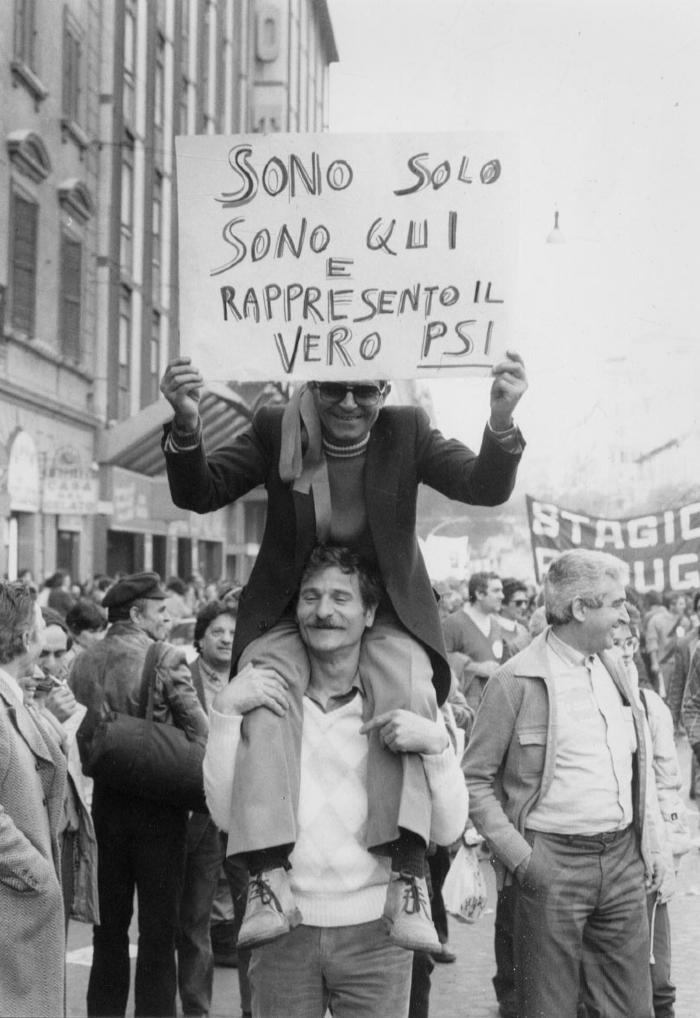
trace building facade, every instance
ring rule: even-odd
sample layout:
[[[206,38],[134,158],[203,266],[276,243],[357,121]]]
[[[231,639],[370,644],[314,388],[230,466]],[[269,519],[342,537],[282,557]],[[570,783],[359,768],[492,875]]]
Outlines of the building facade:
[[[318,131],[327,127],[328,67],[338,56],[325,0],[8,0],[0,6],[0,128],[0,294],[0,572],[12,577],[25,568],[41,579],[61,567],[82,581],[94,573],[156,568],[162,575],[200,573],[209,579],[245,577],[257,548],[263,511],[258,498],[209,517],[195,518],[171,506],[158,445],[160,428],[169,408],[158,397],[158,381],[168,360],[178,352],[178,245],[174,139],[177,134],[231,134],[255,131]],[[207,393],[204,418],[208,444],[223,441],[245,425],[259,400],[284,395],[267,387],[246,387]]]

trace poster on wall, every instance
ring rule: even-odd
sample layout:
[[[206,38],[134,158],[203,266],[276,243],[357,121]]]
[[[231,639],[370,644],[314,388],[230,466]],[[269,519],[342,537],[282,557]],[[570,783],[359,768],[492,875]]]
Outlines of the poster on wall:
[[[179,230],[180,343],[207,380],[273,380],[449,377],[487,373],[512,343],[517,255],[518,191],[517,147],[512,135],[493,131],[438,134],[288,134],[178,137],[176,141]]]
[[[640,593],[669,590],[682,591],[700,588],[700,502],[694,502],[656,512],[616,519],[604,518],[572,510],[528,495],[526,499],[529,526],[537,581],[541,583],[551,561],[564,551],[576,548],[585,548],[609,552],[626,562],[629,568],[631,586]]]

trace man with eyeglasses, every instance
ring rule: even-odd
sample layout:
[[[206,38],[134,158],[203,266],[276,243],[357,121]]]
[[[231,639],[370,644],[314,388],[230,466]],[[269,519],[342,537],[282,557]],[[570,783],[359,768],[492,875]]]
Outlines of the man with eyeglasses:
[[[630,621],[626,606],[625,563],[606,553],[579,549],[564,553],[550,566],[545,581],[545,604],[549,627],[489,679],[463,760],[469,790],[471,819],[494,853],[499,880],[513,885],[514,970],[518,1018],[576,1015],[580,999],[591,1016],[652,1018],[646,891],[659,889],[667,873],[659,838],[653,771],[645,737],[645,720],[617,654],[612,653],[615,630]]]
[[[303,692],[309,679],[308,658],[295,626],[292,606],[305,561],[317,541],[348,546],[377,569],[386,589],[374,628],[364,642],[362,662],[370,711],[377,715],[400,707],[434,719],[450,688],[450,675],[436,602],[415,534],[417,489],[423,482],[450,498],[467,504],[498,505],[510,497],[524,443],[511,415],[528,384],[521,356],[511,351],[493,370],[490,419],[478,454],[432,429],[426,412],[417,406],[384,406],[391,387],[387,381],[312,382],[298,387],[287,407],[261,407],[249,428],[231,443],[208,454],[204,449],[198,406],[204,379],[186,356],[172,361],[164,375],[160,389],[174,409],[174,420],[166,426],[163,444],[172,499],[180,507],[204,514],[231,503],[262,483],[268,491],[267,520],[260,551],[240,604],[232,657],[233,675],[248,663],[272,667],[285,678],[293,706],[281,720],[265,709],[247,714],[235,775],[236,824],[229,837],[229,853],[244,853],[255,887],[263,877],[270,893],[250,899],[238,943],[255,946],[288,932],[297,915],[296,907],[278,907],[275,902],[290,901],[287,860],[295,842]],[[370,794],[368,844],[375,851],[392,855],[392,894],[386,917],[393,941],[409,949],[440,950],[435,929],[409,903],[424,890],[424,859],[430,824],[430,797],[421,760],[409,754],[399,759],[386,752],[375,731],[369,733]]]
[[[527,626],[528,609],[530,601],[527,587],[523,582],[513,578],[506,578],[502,581],[503,599],[501,606],[499,621],[506,635],[505,639],[511,655],[523,649],[530,643],[531,639]]]

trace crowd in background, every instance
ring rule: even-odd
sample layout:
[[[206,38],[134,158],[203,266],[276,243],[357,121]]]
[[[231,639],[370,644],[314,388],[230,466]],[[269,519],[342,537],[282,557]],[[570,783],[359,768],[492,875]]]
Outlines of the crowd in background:
[[[466,745],[487,680],[500,666],[524,648],[546,627],[541,591],[531,582],[481,571],[469,577],[435,585],[453,682],[449,699],[456,723],[463,731]],[[83,715],[69,689],[62,685],[77,656],[105,635],[109,617],[101,602],[121,578],[97,575],[85,584],[75,585],[68,574],[59,570],[39,586],[26,570],[20,578],[41,608],[45,629],[39,664],[49,682],[35,681],[31,691],[34,701],[57,720],[72,759],[75,824],[62,831],[64,859],[73,855],[73,840],[86,835],[78,833],[80,819],[88,809],[91,793],[90,782],[79,776],[80,765],[72,736]],[[654,592],[641,596],[629,588],[627,592],[631,634],[634,638],[634,662],[641,686],[652,689],[668,704],[676,734],[682,731],[681,706],[687,677],[690,641],[698,636],[700,593]],[[204,949],[210,964],[239,965],[244,1016],[250,1003],[246,972],[247,957],[237,959],[234,934],[241,915],[234,916],[229,890],[240,897],[245,888],[245,874],[225,873],[219,835],[213,828],[208,875],[204,888],[195,871],[189,900],[203,896],[206,906],[192,950]],[[212,644],[211,659],[203,655],[204,636],[225,615],[232,623],[225,653],[229,656],[241,584],[229,581],[209,582],[196,575],[185,580],[172,576],[162,587],[168,634],[183,620],[194,622],[183,642],[193,643],[204,673],[213,675],[218,665]],[[450,947],[447,915],[440,892],[455,849],[437,848],[429,853],[433,916],[442,950],[415,957],[413,982],[429,985],[429,974],[435,962],[450,963],[457,959]],[[512,937],[508,895],[499,893],[494,946],[496,973],[493,982],[503,1016],[513,1015]],[[70,866],[64,866],[64,904],[66,928],[70,917],[94,922],[96,907],[75,910]],[[427,1014],[427,996],[416,995],[410,1018]],[[219,665],[220,681],[227,680],[228,659]]]

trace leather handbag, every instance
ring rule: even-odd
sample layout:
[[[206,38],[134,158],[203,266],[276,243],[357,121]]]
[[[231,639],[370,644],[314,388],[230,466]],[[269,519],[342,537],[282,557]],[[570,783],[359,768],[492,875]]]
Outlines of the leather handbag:
[[[156,661],[162,643],[156,641],[149,647],[143,668],[139,702],[139,717],[111,710],[99,720],[90,737],[85,732],[80,749],[84,773],[118,792],[200,812],[207,812],[203,783],[202,767],[205,749],[201,741],[190,740],[183,730],[172,725],[153,720]]]

